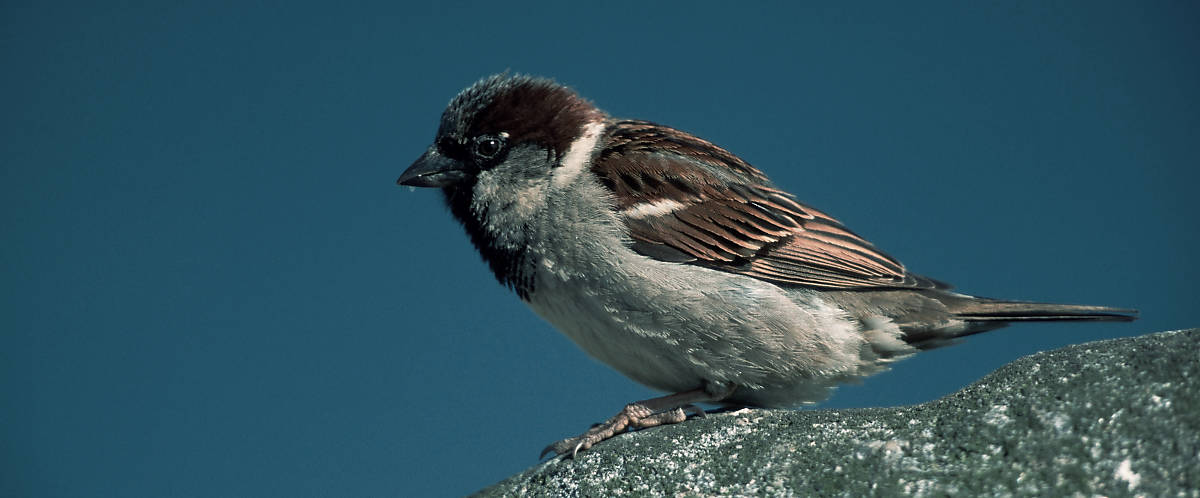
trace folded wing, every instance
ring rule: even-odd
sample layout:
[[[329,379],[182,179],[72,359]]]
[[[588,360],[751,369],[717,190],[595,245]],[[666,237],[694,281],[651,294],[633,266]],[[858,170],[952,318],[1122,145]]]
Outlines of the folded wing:
[[[617,121],[610,127],[608,144],[592,163],[592,169],[614,195],[633,240],[633,250],[658,260],[694,264],[780,284],[829,289],[906,288],[946,288],[944,284],[906,272],[904,266],[827,215],[794,200],[791,195],[773,186],[765,175],[736,156],[708,142],[678,130],[642,121]]]

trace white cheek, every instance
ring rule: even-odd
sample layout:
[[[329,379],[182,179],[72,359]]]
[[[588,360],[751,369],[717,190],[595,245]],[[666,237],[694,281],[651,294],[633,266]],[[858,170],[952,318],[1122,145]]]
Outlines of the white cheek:
[[[545,186],[542,182],[521,190],[516,196],[515,201],[515,216],[520,219],[529,219],[536,215],[538,210],[545,204]]]

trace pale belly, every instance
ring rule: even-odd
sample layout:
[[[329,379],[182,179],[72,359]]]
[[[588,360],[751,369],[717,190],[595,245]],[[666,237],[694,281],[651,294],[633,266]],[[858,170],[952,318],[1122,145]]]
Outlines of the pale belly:
[[[651,388],[669,392],[680,392],[700,387],[705,379],[695,367],[695,360],[689,361],[684,347],[664,329],[655,330],[655,323],[664,321],[663,311],[654,312],[622,302],[603,301],[587,292],[564,291],[560,289],[553,292],[534,292],[529,303],[533,311],[573,341],[588,354],[634,380]]]
[[[667,392],[680,392],[702,387],[706,381],[736,383],[754,404],[780,405],[824,396],[826,380],[857,369],[862,337],[840,310],[815,301],[799,304],[775,287],[753,279],[728,277],[700,268],[674,266],[670,274],[659,278],[644,278],[615,273],[602,283],[561,277],[543,271],[528,305],[591,356],[643,385]],[[773,396],[790,401],[784,404],[773,401]]]

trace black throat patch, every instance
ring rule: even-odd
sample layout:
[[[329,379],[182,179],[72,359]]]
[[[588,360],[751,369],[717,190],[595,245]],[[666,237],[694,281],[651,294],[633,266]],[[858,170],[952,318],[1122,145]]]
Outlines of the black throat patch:
[[[525,247],[502,247],[482,224],[487,213],[476,213],[471,209],[472,197],[475,181],[472,180],[443,189],[446,202],[453,215],[463,226],[472,242],[499,282],[514,291],[522,300],[527,301],[535,288],[534,273],[534,263]]]

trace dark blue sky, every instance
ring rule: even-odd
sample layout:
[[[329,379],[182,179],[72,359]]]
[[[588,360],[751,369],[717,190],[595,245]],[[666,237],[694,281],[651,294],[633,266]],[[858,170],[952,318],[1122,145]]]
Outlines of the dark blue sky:
[[[960,3],[839,7],[613,4],[590,8],[498,2],[436,6],[235,2],[156,2],[110,6],[7,2],[0,8],[2,216],[0,327],[0,496],[412,496],[468,493],[533,464],[545,443],[576,433],[650,392],[591,360],[497,285],[433,191],[408,191],[392,182],[432,139],[442,107],[458,90],[485,75],[507,69],[558,78],[618,116],[653,120],[697,133],[741,155],[805,201],[834,215],[915,270],[987,296],[1139,307],[1144,318],[1132,324],[1019,325],[902,362],[893,371],[840,391],[824,408],[920,403],[954,391],[1019,356],[1078,342],[1196,326],[1200,143],[1200,17],[1192,2]]]

